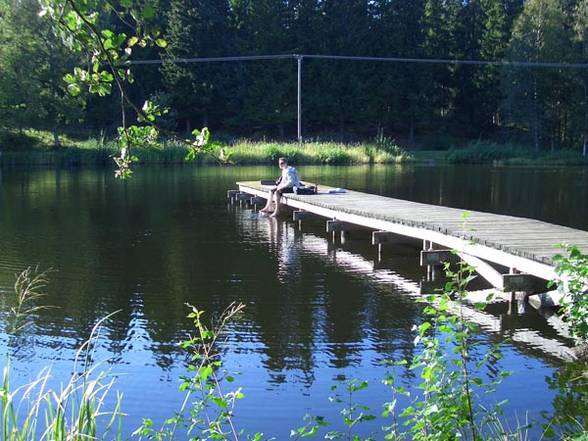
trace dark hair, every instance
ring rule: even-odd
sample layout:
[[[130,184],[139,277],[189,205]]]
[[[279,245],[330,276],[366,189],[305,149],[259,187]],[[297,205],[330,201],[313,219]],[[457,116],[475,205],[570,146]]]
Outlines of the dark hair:
[[[279,163],[282,162],[285,164],[288,164],[288,162],[287,158],[283,157],[279,157],[278,160]]]

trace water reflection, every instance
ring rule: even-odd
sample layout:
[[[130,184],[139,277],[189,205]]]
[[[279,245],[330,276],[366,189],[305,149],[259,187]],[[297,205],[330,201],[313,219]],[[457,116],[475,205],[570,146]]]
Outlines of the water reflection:
[[[25,379],[47,363],[54,363],[59,374],[67,376],[75,349],[89,337],[93,324],[112,311],[120,311],[106,323],[96,356],[128,374],[121,386],[130,403],[127,411],[139,419],[151,412],[141,395],[145,384],[153,384],[153,394],[161,405],[160,416],[168,417],[176,401],[176,378],[183,372],[185,357],[176,344],[190,332],[186,301],[214,315],[236,300],[247,304],[245,316],[232,326],[224,356],[228,366],[243,373],[239,379],[249,394],[244,414],[256,422],[261,410],[286,427],[295,427],[306,408],[322,405],[334,378],[367,375],[377,385],[383,373],[381,360],[411,358],[414,351],[412,326],[421,320],[420,309],[410,296],[419,296],[425,272],[419,267],[417,250],[409,244],[385,250],[383,261],[376,264],[377,253],[368,241],[354,235],[345,244],[333,243],[324,232],[324,221],[305,221],[300,231],[293,222],[258,217],[249,210],[227,205],[224,192],[236,182],[272,174],[271,168],[160,168],[140,170],[130,182],[115,182],[110,171],[3,171],[0,189],[0,292],[12,289],[14,273],[33,263],[54,270],[46,301],[59,309],[38,312],[26,337],[11,345],[18,348],[15,365]],[[577,201],[561,195],[573,185],[577,195],[586,194],[586,187],[576,188],[582,174],[578,172],[573,179],[549,170],[535,177],[525,170],[510,174],[490,169],[455,169],[428,167],[304,167],[306,179],[421,201],[497,211],[538,214],[543,219],[558,215],[558,223],[571,224],[587,219],[586,198]],[[510,383],[503,393],[518,407],[536,412],[551,407],[551,395],[544,392],[544,377],[551,377],[559,360],[545,352],[542,340],[562,342],[557,330],[531,311],[510,314],[500,305],[476,318],[487,326],[480,338],[484,344],[510,336],[515,343],[505,345],[506,356],[499,368],[523,369],[531,374],[520,382],[526,393],[517,393],[518,384]],[[532,204],[555,196],[554,206],[539,209]],[[384,401],[386,390],[374,388],[373,402]],[[0,332],[0,347],[8,351],[10,343],[5,332]],[[411,371],[399,370],[408,388],[413,382]],[[539,184],[558,179],[561,186]],[[284,405],[277,409],[272,404],[278,397]],[[5,313],[7,304],[1,304],[0,313]]]

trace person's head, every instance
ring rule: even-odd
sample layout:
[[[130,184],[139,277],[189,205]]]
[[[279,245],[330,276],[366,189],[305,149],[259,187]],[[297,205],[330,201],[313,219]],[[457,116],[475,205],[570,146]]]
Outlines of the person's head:
[[[280,169],[284,169],[288,166],[288,162],[286,158],[284,157],[280,157],[278,160],[278,165]]]

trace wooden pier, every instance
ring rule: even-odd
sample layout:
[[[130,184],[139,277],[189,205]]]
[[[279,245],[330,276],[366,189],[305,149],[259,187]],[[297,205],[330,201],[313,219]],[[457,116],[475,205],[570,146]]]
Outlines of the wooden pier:
[[[558,244],[565,243],[577,245],[583,252],[588,252],[588,232],[531,219],[419,203],[348,190],[344,193],[330,194],[331,188],[319,184],[319,193],[314,195],[284,194],[281,203],[294,209],[294,220],[301,221],[307,213],[327,218],[326,228],[329,232],[350,231],[356,228],[372,229],[372,243],[381,248],[382,244],[392,243],[402,236],[423,241],[422,264],[432,266],[447,258],[450,250],[456,252],[461,259],[467,262],[496,289],[505,292],[541,293],[547,290],[545,282],[556,278],[553,257],[562,251]],[[231,190],[227,195],[233,200],[250,201],[256,204],[267,198],[269,188],[255,181],[237,183],[239,190]]]

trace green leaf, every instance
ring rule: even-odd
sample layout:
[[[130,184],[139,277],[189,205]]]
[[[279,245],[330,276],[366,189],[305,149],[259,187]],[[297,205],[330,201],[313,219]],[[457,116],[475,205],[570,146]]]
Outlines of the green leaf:
[[[167,47],[168,44],[166,40],[162,38],[157,38],[155,41],[155,42],[159,47],[163,48]]]
[[[79,85],[76,83],[70,83],[72,84],[68,84],[67,88],[68,92],[71,96],[77,96],[81,93],[81,89]]]
[[[149,20],[155,17],[156,11],[154,7],[152,5],[148,4],[143,10],[142,15],[144,19]]]

